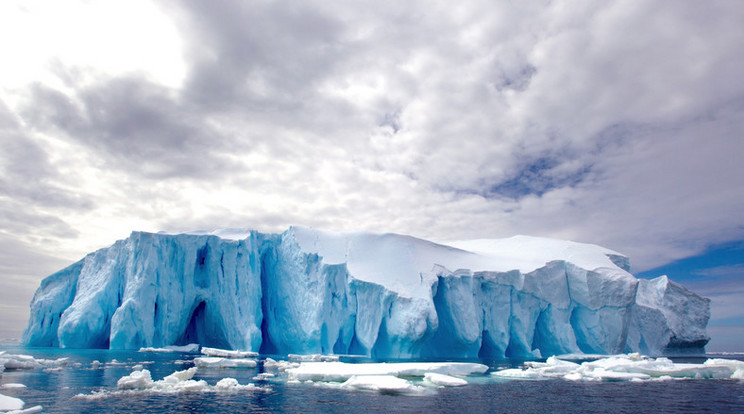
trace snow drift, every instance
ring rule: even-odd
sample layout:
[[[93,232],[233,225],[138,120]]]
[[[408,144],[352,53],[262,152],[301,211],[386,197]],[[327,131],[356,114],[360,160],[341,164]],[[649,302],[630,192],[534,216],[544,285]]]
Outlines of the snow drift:
[[[43,280],[31,303],[31,318],[22,338],[25,344],[35,346],[132,349],[191,344],[281,354],[351,354],[382,358],[531,358],[570,353],[611,354],[637,352],[653,355],[683,351],[701,352],[708,340],[705,329],[709,316],[709,301],[664,277],[640,281],[630,274],[627,257],[595,245],[521,236],[506,239],[464,241],[442,245],[402,235],[365,233],[332,233],[294,226],[281,234],[263,234],[253,231],[222,230],[209,234],[157,234],[134,232],[130,237],[98,251]]]

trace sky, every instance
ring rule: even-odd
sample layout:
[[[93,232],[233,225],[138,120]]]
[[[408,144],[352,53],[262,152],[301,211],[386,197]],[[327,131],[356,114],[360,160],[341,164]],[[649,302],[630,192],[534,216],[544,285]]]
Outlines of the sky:
[[[645,0],[573,1],[284,1],[222,2],[133,0],[124,2],[9,0],[0,6],[0,172],[0,337],[18,337],[28,318],[28,303],[43,277],[137,230],[178,232],[233,227],[279,232],[294,224],[338,231],[363,230],[408,234],[436,241],[528,234],[599,244],[630,256],[633,271],[645,277],[668,275],[712,299],[711,349],[744,351],[744,305],[737,305],[735,293],[744,293],[744,136],[744,3],[727,0],[661,2]]]

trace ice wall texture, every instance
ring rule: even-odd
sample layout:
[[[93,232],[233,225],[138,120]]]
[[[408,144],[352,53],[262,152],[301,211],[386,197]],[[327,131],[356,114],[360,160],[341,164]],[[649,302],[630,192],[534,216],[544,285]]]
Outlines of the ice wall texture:
[[[283,354],[292,353],[357,354],[380,358],[530,358],[569,353],[601,353],[640,352],[653,355],[683,351],[701,351],[708,340],[705,330],[709,316],[709,301],[664,278],[638,280],[628,272],[628,258],[598,246],[556,240],[518,236],[509,239],[464,241],[441,245],[402,235],[363,233],[331,233],[294,226],[280,235],[247,231],[219,231],[212,234],[155,234],[135,232],[127,239],[93,253],[44,280],[32,300],[30,319],[22,341],[31,346],[132,349],[198,342],[202,345]]]

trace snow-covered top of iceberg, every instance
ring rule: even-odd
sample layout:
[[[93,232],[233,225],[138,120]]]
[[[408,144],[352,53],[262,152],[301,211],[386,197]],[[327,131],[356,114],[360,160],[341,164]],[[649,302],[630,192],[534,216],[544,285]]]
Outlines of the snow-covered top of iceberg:
[[[436,269],[441,267],[453,272],[457,270],[503,272],[515,270],[525,273],[535,270],[554,260],[563,260],[588,270],[618,267],[609,256],[626,258],[617,252],[594,245],[537,237],[519,236],[503,239],[485,239],[450,242],[446,245],[398,234],[362,232],[336,233],[293,225],[288,231],[298,243],[303,253],[314,253],[321,257],[326,264],[346,264],[350,274],[356,279],[380,284],[408,297],[426,297],[437,275]]]
[[[410,236],[392,233],[378,233],[365,231],[349,232],[332,232],[296,225],[289,228],[305,253],[317,253],[328,264],[348,263],[351,258],[361,271],[370,255],[363,255],[362,251],[385,250],[406,245],[408,251],[416,254],[417,262],[424,266],[434,263],[452,270],[466,268],[475,271],[483,270],[498,271],[518,270],[522,272],[528,272],[542,266],[549,261],[564,260],[586,269],[617,266],[609,257],[619,257],[626,258],[623,254],[597,245],[535,236],[517,235],[510,238],[461,240],[436,243]],[[244,240],[256,231],[248,228],[225,228],[223,229],[190,231],[182,234],[215,236],[227,240]],[[391,256],[398,256],[401,250],[396,250],[396,254],[390,255],[383,260],[378,256],[374,257],[374,268],[400,268],[400,260],[392,260]],[[381,242],[387,246],[381,249],[375,246]],[[160,234],[178,235],[176,233],[160,232]]]
[[[431,287],[437,276],[436,269],[441,267],[453,272],[457,270],[503,272],[516,270],[526,274],[554,260],[564,260],[587,270],[618,267],[611,258],[620,258],[627,263],[627,258],[618,252],[595,245],[548,238],[519,235],[508,238],[494,239],[459,240],[440,244],[406,235],[362,231],[354,232],[332,232],[301,226],[292,226],[283,234],[297,241],[301,252],[308,254],[317,254],[326,265],[346,264],[350,274],[356,279],[379,284],[408,297],[427,297]],[[242,240],[251,236],[254,230],[242,228],[227,228],[210,231],[192,231],[184,234],[214,236],[228,240]]]
[[[509,238],[466,240],[446,242],[450,246],[485,256],[491,260],[490,264],[503,266],[502,269],[495,269],[491,270],[511,270],[515,269],[525,272],[541,267],[546,263],[553,260],[563,260],[574,264],[582,268],[591,270],[604,267],[615,267],[616,263],[612,261],[610,257],[619,257],[626,258],[623,254],[597,245],[581,243],[571,241],[521,235],[517,235]]]
[[[243,240],[251,236],[254,231],[250,229],[244,228],[226,228],[222,229],[218,229],[210,231],[204,230],[198,230],[186,232],[181,234],[197,235],[201,236],[205,235],[210,236],[214,236],[218,237],[222,239],[231,240]],[[178,235],[180,233],[172,233],[163,231],[158,234]]]

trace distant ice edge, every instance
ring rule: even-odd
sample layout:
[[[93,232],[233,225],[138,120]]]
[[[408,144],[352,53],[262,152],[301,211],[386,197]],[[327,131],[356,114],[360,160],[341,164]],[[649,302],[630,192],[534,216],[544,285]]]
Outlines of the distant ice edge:
[[[31,302],[31,316],[21,342],[31,346],[128,349],[197,343],[207,346],[282,354],[351,354],[382,358],[503,358],[526,359],[573,353],[613,354],[635,352],[651,355],[704,352],[710,301],[663,277],[640,281],[628,273],[628,258],[594,245],[524,237],[483,242],[471,251],[393,234],[331,233],[293,226],[282,234],[262,234],[252,230],[241,234],[160,234],[133,232],[129,238],[119,241],[44,279]]]

